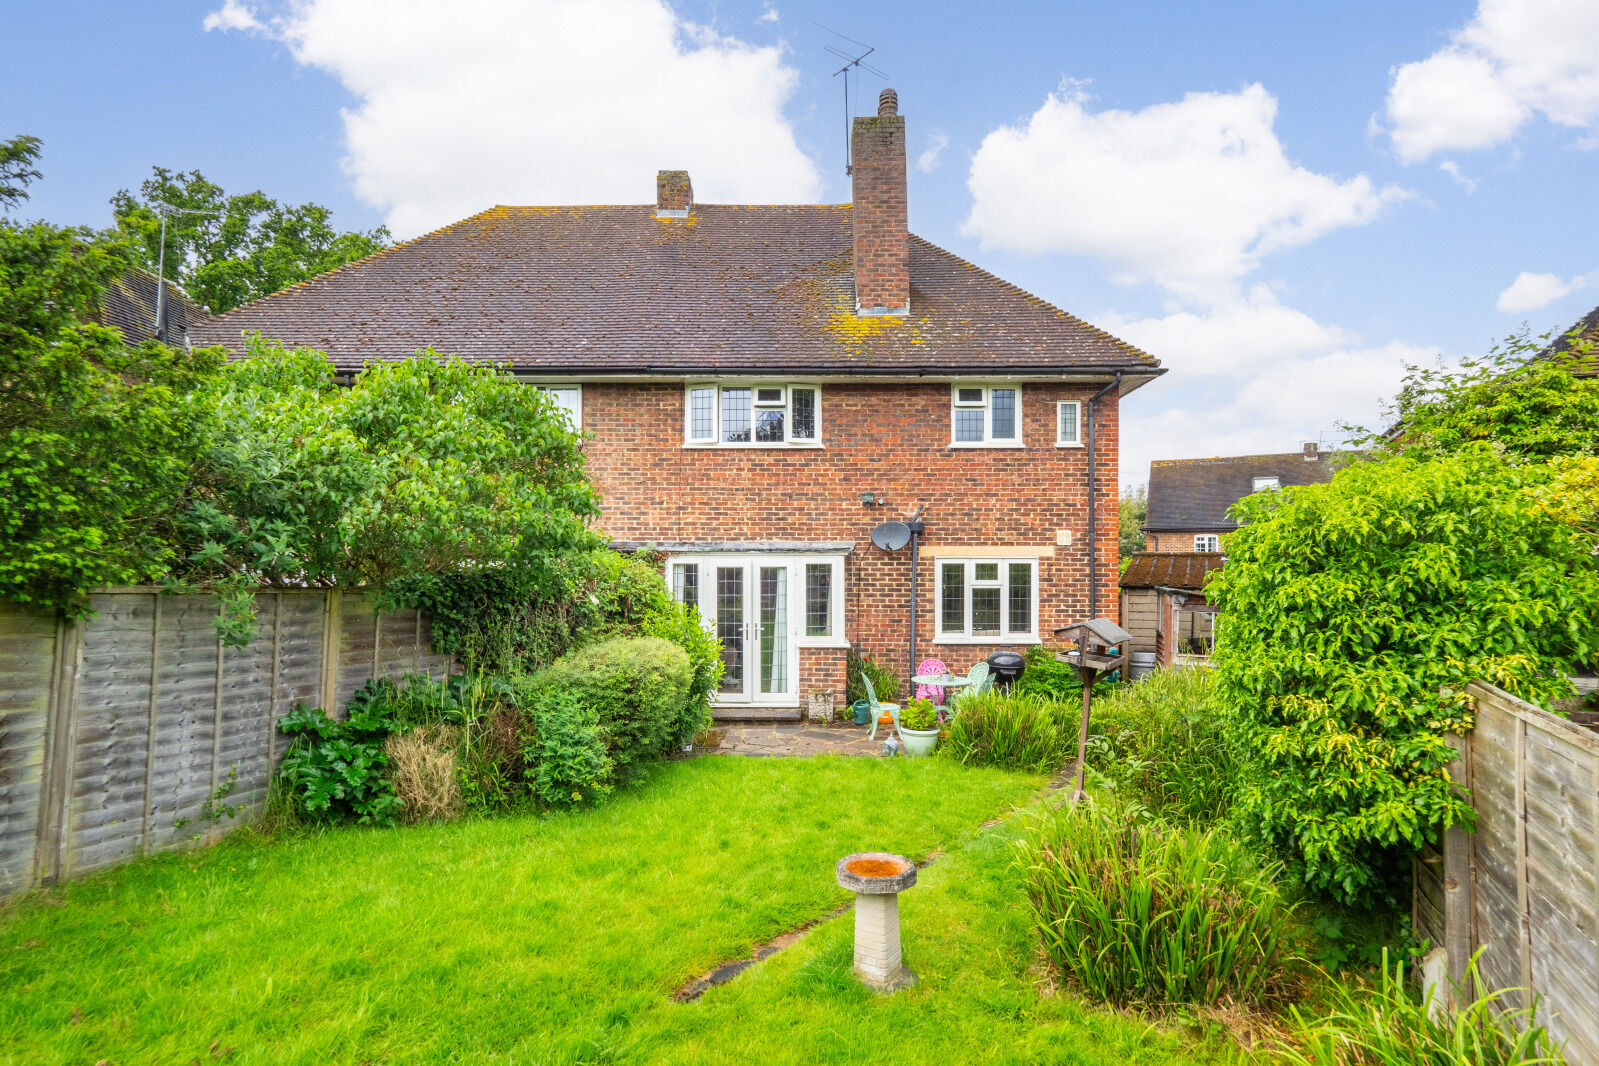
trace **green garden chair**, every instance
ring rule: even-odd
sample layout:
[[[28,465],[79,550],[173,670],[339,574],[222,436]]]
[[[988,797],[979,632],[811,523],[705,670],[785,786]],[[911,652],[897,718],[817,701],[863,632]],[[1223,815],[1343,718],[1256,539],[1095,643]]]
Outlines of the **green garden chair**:
[[[887,703],[880,703],[869,677],[863,672],[862,677],[870,706],[872,718],[872,724],[868,739],[874,739],[878,726],[878,720],[884,712],[890,713],[897,733],[901,707],[897,704]]]
[[[967,676],[971,683],[958,689],[950,701],[949,708],[951,716],[958,714],[961,704],[970,699],[986,693],[992,687],[994,680],[989,666],[986,661],[980,661],[971,668]]]

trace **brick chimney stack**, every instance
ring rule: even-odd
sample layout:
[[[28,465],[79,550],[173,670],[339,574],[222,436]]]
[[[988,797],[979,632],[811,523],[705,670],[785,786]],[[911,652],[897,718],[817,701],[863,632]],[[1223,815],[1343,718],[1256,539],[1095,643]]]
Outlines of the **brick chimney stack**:
[[[880,94],[877,116],[854,118],[851,141],[853,198],[854,270],[858,312],[864,315],[909,314],[906,150],[904,120],[898,113],[897,93],[891,87]]]
[[[657,177],[657,218],[687,218],[693,199],[692,187],[688,172],[681,170],[659,170]]]

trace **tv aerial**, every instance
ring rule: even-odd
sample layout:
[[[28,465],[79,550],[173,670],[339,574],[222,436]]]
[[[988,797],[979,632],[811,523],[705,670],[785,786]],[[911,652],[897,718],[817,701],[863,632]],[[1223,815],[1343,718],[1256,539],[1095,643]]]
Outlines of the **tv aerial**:
[[[849,103],[849,77],[853,71],[858,78],[860,70],[865,70],[887,81],[887,73],[864,61],[876,48],[848,37],[815,21],[818,27],[855,47],[848,50],[831,44],[823,46],[826,51],[845,61],[844,65],[833,73],[833,77],[844,76],[844,136],[846,165],[844,170],[847,175],[852,173],[851,142],[851,117]]]

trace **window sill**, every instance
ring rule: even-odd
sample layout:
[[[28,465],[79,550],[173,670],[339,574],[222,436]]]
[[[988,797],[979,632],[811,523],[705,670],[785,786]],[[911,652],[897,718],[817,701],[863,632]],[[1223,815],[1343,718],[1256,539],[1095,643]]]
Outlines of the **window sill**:
[[[948,446],[952,449],[1022,449],[1026,447],[1025,443],[1021,441],[987,441],[983,442],[951,442]]]
[[[1058,448],[1083,448],[1084,444],[1081,442],[1058,442],[1054,446]]]
[[[935,645],[1038,645],[1043,643],[1041,639],[1034,635],[998,635],[973,637],[969,636],[940,634],[930,642]]]
[[[746,443],[696,442],[686,442],[681,447],[686,450],[760,450],[783,451],[806,450],[822,450],[826,446],[821,443]]]
[[[797,647],[803,649],[847,649],[851,646],[849,642],[833,638],[811,637],[799,637],[797,641]]]

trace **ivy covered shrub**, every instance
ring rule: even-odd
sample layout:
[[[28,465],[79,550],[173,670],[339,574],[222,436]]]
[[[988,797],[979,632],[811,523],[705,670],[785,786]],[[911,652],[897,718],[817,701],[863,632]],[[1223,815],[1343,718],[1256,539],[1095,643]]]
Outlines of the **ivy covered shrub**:
[[[1220,703],[1240,765],[1234,817],[1254,840],[1282,859],[1312,888],[1349,903],[1371,903],[1399,893],[1404,860],[1443,827],[1470,817],[1470,808],[1451,791],[1445,768],[1453,754],[1443,735],[1471,727],[1471,711],[1463,686],[1481,678],[1544,706],[1570,691],[1565,674],[1592,663],[1599,648],[1599,576],[1590,535],[1552,509],[1544,493],[1556,473],[1548,463],[1513,464],[1491,445],[1473,444],[1436,458],[1358,462],[1338,472],[1330,483],[1248,496],[1236,508],[1241,528],[1227,538],[1228,563],[1206,590],[1222,613],[1215,662]]]
[[[648,763],[671,753],[680,740],[695,673],[688,654],[676,645],[659,637],[612,639],[581,648],[534,675],[530,683],[533,694],[563,694],[593,713],[613,767],[614,782],[620,786],[636,778]]]

